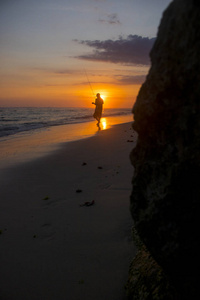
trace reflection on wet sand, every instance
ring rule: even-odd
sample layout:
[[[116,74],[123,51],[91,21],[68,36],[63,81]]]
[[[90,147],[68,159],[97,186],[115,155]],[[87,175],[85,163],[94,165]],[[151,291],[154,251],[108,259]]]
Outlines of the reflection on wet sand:
[[[104,130],[107,128],[107,122],[106,118],[102,118],[101,121],[103,131]]]
[[[39,130],[32,131],[20,133],[13,136],[7,137],[0,141],[1,150],[0,155],[0,168],[15,164],[16,164],[43,156],[59,148],[62,143],[78,140],[92,136],[100,130],[104,130],[108,129],[113,125],[132,121],[132,115],[125,115],[127,116],[115,117],[102,117],[100,125],[98,128],[95,126],[95,122],[89,122],[56,126],[47,128],[44,130],[39,129]]]

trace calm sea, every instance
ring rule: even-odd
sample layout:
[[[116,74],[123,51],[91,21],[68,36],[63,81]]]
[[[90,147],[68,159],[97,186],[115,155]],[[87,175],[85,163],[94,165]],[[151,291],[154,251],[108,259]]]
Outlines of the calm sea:
[[[92,117],[94,109],[90,108],[0,108],[0,140],[4,137],[14,135],[17,133],[21,133],[29,131],[34,131],[40,129],[45,129],[52,126],[56,126],[70,124],[83,123],[95,120]],[[131,114],[131,109],[105,109],[103,113],[103,117],[120,116],[125,116]]]

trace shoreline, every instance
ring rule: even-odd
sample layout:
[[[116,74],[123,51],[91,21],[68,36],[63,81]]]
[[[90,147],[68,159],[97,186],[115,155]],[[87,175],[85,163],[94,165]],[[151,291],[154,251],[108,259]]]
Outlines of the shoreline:
[[[5,137],[0,141],[1,152],[0,153],[0,173],[10,167],[21,164],[21,163],[30,161],[30,160],[42,157],[50,153],[52,153],[61,147],[66,143],[70,142],[84,139],[93,136],[99,132],[99,130],[96,125],[95,121],[91,122],[88,122],[55,126],[50,127],[37,130],[19,133],[11,136]],[[114,125],[129,122],[131,122],[132,115],[126,115],[128,116],[112,117],[102,118],[102,126],[101,130],[106,130],[110,128]]]
[[[1,269],[0,288],[0,298],[5,299],[37,300],[35,299],[62,300],[66,299],[109,300],[125,299],[125,293],[124,286],[128,278],[129,265],[136,251],[131,238],[131,230],[133,223],[129,210],[129,198],[131,191],[131,183],[133,172],[133,168],[129,160],[129,154],[136,142],[138,136],[133,132],[130,122],[114,126],[89,138],[64,144],[61,148],[47,155],[12,168],[8,178],[1,178],[0,198],[3,199],[0,204],[0,237],[1,241],[0,258]],[[82,205],[86,202],[94,201],[94,205],[87,207]]]

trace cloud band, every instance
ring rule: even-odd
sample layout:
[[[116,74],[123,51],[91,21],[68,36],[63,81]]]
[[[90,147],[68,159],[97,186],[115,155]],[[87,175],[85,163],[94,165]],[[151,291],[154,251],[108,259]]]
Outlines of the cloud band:
[[[120,37],[116,40],[106,40],[102,41],[98,40],[84,40],[80,41],[78,40],[74,40],[77,42],[88,46],[94,49],[92,53],[78,56],[77,58],[82,59],[94,61],[102,61],[106,62],[126,64],[141,65],[150,65],[149,53],[154,43],[155,38],[142,37],[137,35],[128,35],[127,38]]]

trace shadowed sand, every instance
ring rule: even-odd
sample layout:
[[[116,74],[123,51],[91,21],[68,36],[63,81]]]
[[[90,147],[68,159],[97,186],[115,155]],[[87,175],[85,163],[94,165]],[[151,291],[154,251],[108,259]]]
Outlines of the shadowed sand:
[[[131,240],[131,228],[133,224],[129,211],[129,200],[133,170],[129,160],[129,153],[135,144],[137,136],[131,128],[131,122],[114,126],[110,129],[98,132],[95,136],[86,139],[64,144],[63,147],[46,156],[11,168],[4,178],[1,178],[0,201],[0,267],[0,299],[19,300],[35,299],[50,300],[73,300],[77,299],[96,300],[116,300],[125,298],[124,286],[128,276],[129,264],[134,255],[135,250]],[[94,201],[93,205],[87,207],[80,205]]]

